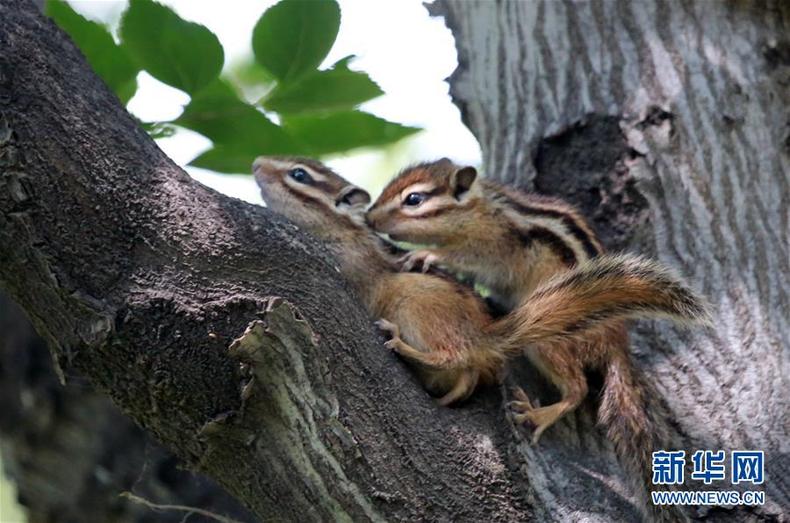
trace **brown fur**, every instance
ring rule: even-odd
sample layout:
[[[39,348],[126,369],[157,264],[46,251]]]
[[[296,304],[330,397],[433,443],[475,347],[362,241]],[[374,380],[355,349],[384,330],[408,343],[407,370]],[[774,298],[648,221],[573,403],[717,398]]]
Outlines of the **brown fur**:
[[[432,174],[438,175],[439,174],[448,177],[455,168],[454,164],[447,159],[443,159],[436,162],[430,163],[418,164],[406,169],[385,188],[379,199],[390,200],[401,192],[405,188],[415,183],[424,179]]]
[[[411,217],[409,209],[399,203],[402,193],[415,184],[431,184],[442,195],[452,194],[451,174],[459,168],[444,158],[438,162],[421,164],[405,169],[388,185],[367,213],[366,220],[371,227],[398,240],[437,245],[421,254],[430,253],[438,257],[439,262],[454,270],[475,275],[480,283],[490,288],[497,299],[511,309],[526,298],[546,278],[600,254],[603,250],[593,231],[574,208],[561,200],[525,193],[485,180],[476,180],[471,190],[457,198],[443,196],[435,211]]]
[[[561,391],[561,402],[537,409],[519,388],[514,405],[517,421],[529,421],[535,428],[533,442],[558,419],[577,408],[588,392],[584,370],[598,368],[607,375],[599,417],[628,471],[643,480],[641,493],[649,482],[651,452],[665,442],[644,401],[645,389],[629,359],[627,333],[622,319],[632,312],[669,316],[684,322],[706,322],[708,317],[704,304],[669,272],[654,263],[638,257],[601,255],[603,248],[590,227],[573,207],[559,200],[524,193],[486,180],[477,180],[454,200],[445,198],[428,214],[402,205],[398,199],[412,187],[428,186],[452,194],[452,173],[460,168],[445,161],[425,163],[401,172],[382,193],[367,213],[366,222],[377,230],[414,243],[437,243],[435,247],[406,256],[409,266],[416,261],[432,260],[469,275],[490,288],[498,300],[514,312],[488,328],[503,336],[511,335],[508,350],[517,353],[530,338],[536,342],[527,349],[528,358]],[[684,518],[681,512],[654,507],[645,499],[655,520]],[[544,335],[560,328],[565,336]],[[523,306],[529,302],[528,314]]]

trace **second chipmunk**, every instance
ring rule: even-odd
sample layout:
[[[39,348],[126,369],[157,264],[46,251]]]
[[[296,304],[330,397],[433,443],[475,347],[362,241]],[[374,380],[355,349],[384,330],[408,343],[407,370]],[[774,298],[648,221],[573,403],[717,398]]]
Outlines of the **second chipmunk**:
[[[388,234],[394,240],[436,246],[432,248],[413,251],[404,258],[404,269],[409,270],[420,262],[424,270],[437,263],[473,276],[475,281],[489,288],[506,309],[512,310],[540,284],[554,275],[601,254],[603,249],[591,228],[574,208],[563,201],[533,194],[528,194],[478,177],[475,168],[457,166],[447,158],[434,162],[420,164],[404,170],[388,184],[367,213],[366,220],[374,230]]]
[[[388,234],[392,239],[433,246],[412,252],[402,259],[404,270],[409,270],[421,262],[423,271],[436,264],[471,277],[492,291],[494,299],[510,311],[541,292],[541,285],[585,267],[597,266],[606,255],[591,228],[573,207],[559,200],[525,193],[478,177],[475,168],[459,166],[447,159],[409,167],[394,178],[367,212],[366,221],[374,230]],[[519,387],[515,389],[516,401],[511,402],[517,423],[529,422],[534,426],[533,443],[537,442],[544,431],[563,416],[577,408],[588,392],[585,370],[598,369],[604,372],[605,381],[598,417],[628,471],[641,478],[639,489],[644,496],[651,479],[651,454],[664,443],[663,428],[646,406],[647,387],[631,361],[625,324],[621,317],[601,321],[602,326],[584,339],[537,343],[525,349],[527,357],[560,391],[562,400],[549,406],[536,407]],[[607,300],[607,292],[629,293],[636,303],[648,299],[655,290],[643,284],[640,278],[626,277],[616,281],[611,277],[620,270],[612,266],[612,271],[598,271],[594,299],[585,288],[576,297],[581,300]],[[696,307],[700,304],[686,301],[688,297],[663,288],[666,297],[678,308]],[[644,271],[662,270],[657,264],[643,260]],[[655,519],[681,517],[656,509]],[[688,320],[705,320],[704,315],[685,315]],[[605,309],[616,309],[618,305],[599,303]]]

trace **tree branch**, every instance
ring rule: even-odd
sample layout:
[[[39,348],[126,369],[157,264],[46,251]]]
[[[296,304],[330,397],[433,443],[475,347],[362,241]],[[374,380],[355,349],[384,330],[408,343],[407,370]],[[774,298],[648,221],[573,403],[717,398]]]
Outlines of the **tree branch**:
[[[254,520],[241,506],[213,482],[179,468],[179,461],[154,442],[102,394],[98,393],[79,376],[69,372],[69,387],[60,386],[51,367],[51,358],[45,344],[35,333],[21,310],[5,296],[0,293],[0,404],[0,444],[5,472],[15,482],[19,499],[26,511],[29,520],[38,522],[75,521],[115,521],[121,523],[143,522],[150,519],[149,510],[118,497],[121,492],[129,490],[144,497],[164,502],[194,505],[246,521]],[[170,513],[157,518],[164,523],[178,523],[183,515]]]
[[[508,455],[512,437],[496,390],[482,395],[463,409],[437,408],[402,364],[382,348],[362,307],[349,292],[320,244],[268,211],[220,195],[195,182],[168,160],[92,73],[75,46],[28,2],[0,1],[0,283],[26,311],[63,369],[75,368],[188,465],[216,479],[262,519],[296,520],[450,518],[508,520],[526,518],[531,511],[511,476],[517,473]],[[227,349],[251,324],[267,343],[248,354],[254,385],[249,385],[249,372],[230,357]],[[272,328],[285,312],[305,319],[317,341]],[[282,297],[281,308],[271,308],[273,295]]]

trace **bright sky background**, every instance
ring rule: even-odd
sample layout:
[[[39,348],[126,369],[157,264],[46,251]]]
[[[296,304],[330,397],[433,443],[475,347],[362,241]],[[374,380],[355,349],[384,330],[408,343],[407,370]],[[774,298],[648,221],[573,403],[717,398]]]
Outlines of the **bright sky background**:
[[[452,36],[441,18],[431,18],[420,0],[339,0],[342,18],[338,38],[324,66],[350,54],[359,56],[351,67],[367,72],[385,91],[385,95],[363,105],[363,109],[395,122],[422,127],[424,131],[384,151],[361,150],[326,161],[341,174],[376,194],[396,171],[410,163],[447,156],[461,163],[476,165],[480,164],[480,151],[476,140],[461,122],[459,111],[451,102],[445,80],[458,65]],[[225,52],[225,66],[251,55],[251,36],[253,27],[264,10],[276,1],[270,0],[200,1],[192,0],[159,0],[164,4],[171,6],[182,18],[205,25],[219,37]],[[139,90],[128,106],[134,114],[146,121],[172,120],[190,99],[185,93],[165,85],[142,72],[138,78]],[[187,167],[187,171],[198,180],[224,193],[256,203],[262,202],[251,176],[218,175],[202,169]],[[210,141],[193,132],[180,129],[174,137],[158,140],[159,146],[180,165],[185,165],[209,146]],[[72,6],[88,18],[116,23],[126,6],[125,0],[69,0]]]

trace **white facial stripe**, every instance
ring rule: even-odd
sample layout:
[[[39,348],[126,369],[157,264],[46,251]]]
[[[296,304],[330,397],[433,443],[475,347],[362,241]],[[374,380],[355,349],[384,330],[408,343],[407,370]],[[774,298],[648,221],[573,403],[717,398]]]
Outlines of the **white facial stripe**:
[[[283,177],[284,183],[295,190],[296,192],[327,200],[328,196],[327,194],[311,185],[300,183],[294,180],[289,176]]]
[[[265,166],[272,169],[281,170],[290,170],[294,166],[294,162],[282,161],[273,159],[265,158]]]
[[[301,164],[296,164],[291,168],[301,168],[308,172],[315,181],[326,181],[327,177],[317,171],[313,169],[308,166]]]
[[[417,192],[430,192],[436,188],[435,184],[427,182],[420,182],[412,185],[403,190],[400,194],[400,200],[403,201],[410,193]]]
[[[264,165],[267,169],[287,171],[297,168],[301,168],[308,172],[315,181],[326,181],[327,177],[309,166],[299,163],[266,158]]]

